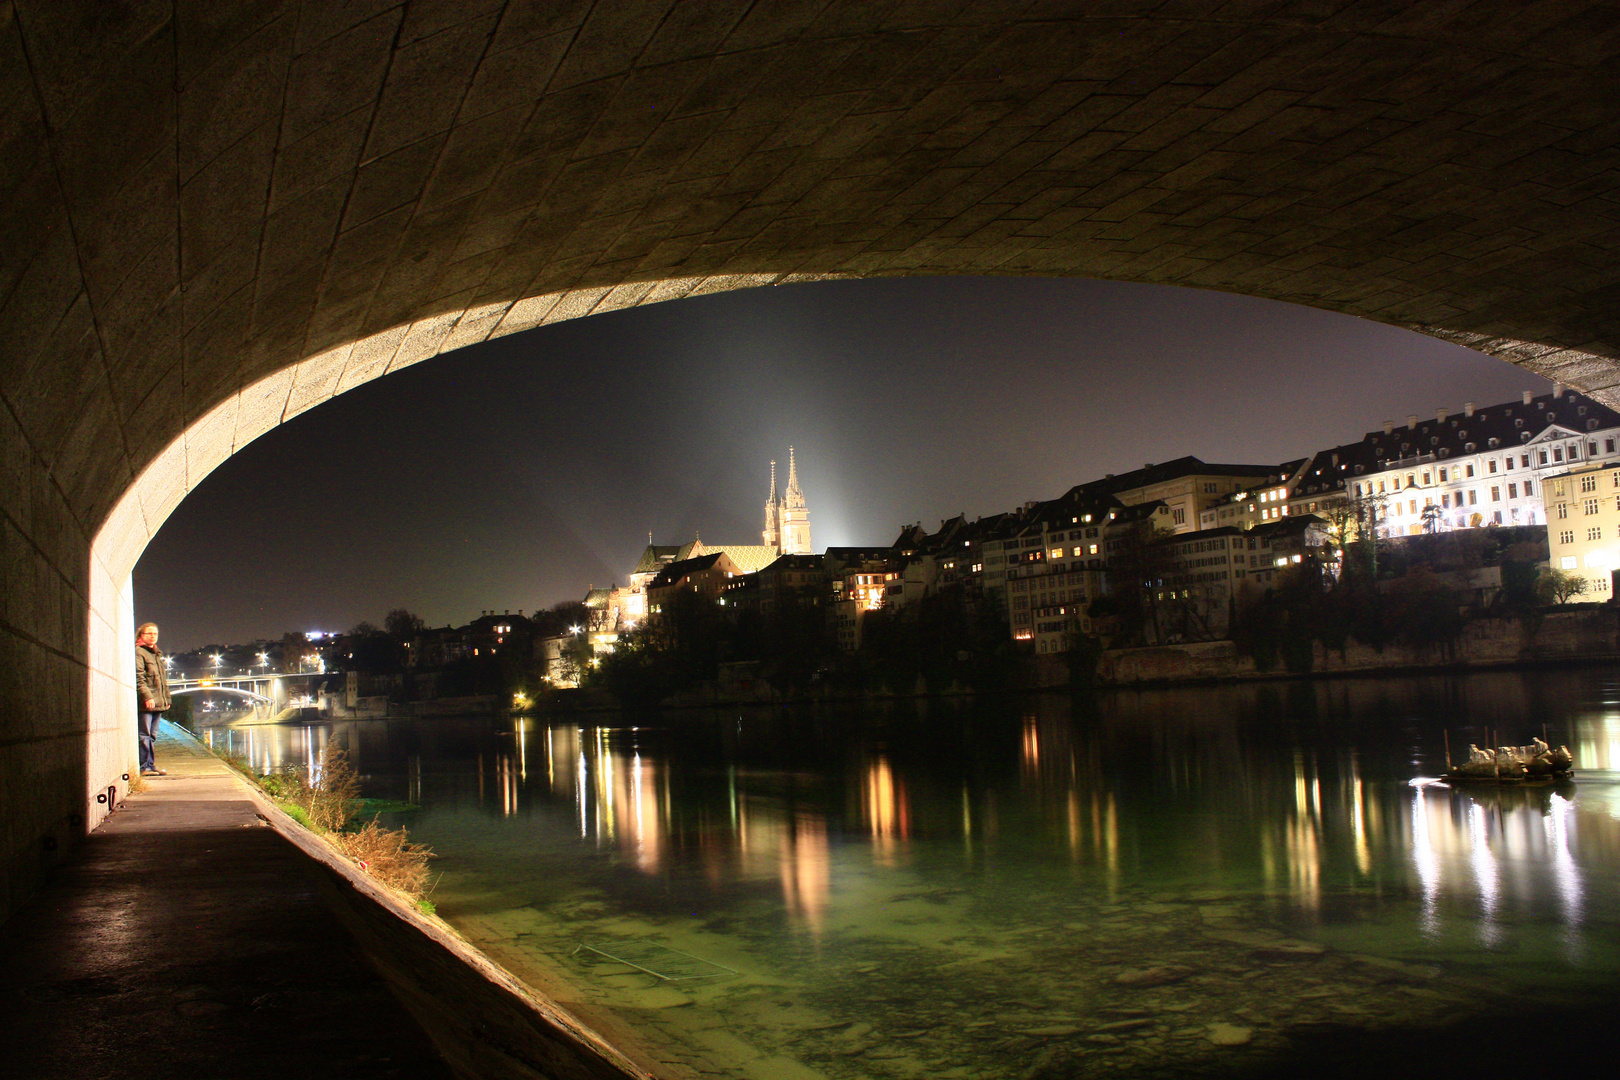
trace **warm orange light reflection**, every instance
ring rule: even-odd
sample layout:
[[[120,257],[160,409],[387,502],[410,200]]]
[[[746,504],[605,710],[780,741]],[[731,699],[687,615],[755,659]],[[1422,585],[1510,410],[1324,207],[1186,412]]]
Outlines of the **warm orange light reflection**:
[[[780,847],[779,865],[785,908],[790,919],[815,937],[821,935],[829,899],[831,873],[829,847],[826,822],[821,816],[802,813],[794,816],[787,842]]]
[[[875,840],[874,853],[881,863],[891,864],[894,858],[898,841],[906,839],[910,836],[910,813],[903,786],[898,783],[887,759],[879,755],[869,766],[864,777],[862,811],[863,820]]]

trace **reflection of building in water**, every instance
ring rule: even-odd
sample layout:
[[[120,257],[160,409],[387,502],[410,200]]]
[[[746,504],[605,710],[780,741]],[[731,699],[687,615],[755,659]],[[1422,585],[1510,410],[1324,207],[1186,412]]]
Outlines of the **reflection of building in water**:
[[[686,822],[675,821],[668,763],[617,743],[610,730],[557,726],[520,732],[520,740],[535,739],[536,769],[542,752],[545,759],[544,786],[551,797],[571,801],[581,837],[626,852],[637,870],[652,877],[673,871],[672,845],[703,867],[705,877],[717,888],[738,880],[778,881],[789,917],[801,928],[818,935],[822,928],[830,890],[830,855],[826,815],[797,808],[777,796],[752,794],[734,777],[728,792],[724,827],[699,810]],[[697,834],[675,836],[683,826]]]
[[[911,816],[904,786],[896,778],[888,760],[879,754],[866,766],[861,792],[860,819],[874,838],[873,855],[882,864],[892,866],[899,842],[909,839],[911,831]]]
[[[820,815],[800,812],[793,815],[789,836],[781,848],[779,863],[785,907],[790,919],[800,924],[814,936],[820,936],[829,899],[831,872],[826,820]]]

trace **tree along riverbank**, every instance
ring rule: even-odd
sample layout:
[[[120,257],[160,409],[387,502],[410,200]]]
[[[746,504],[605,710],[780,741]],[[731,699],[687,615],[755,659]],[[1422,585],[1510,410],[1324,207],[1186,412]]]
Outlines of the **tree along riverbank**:
[[[802,702],[857,702],[883,699],[1178,684],[1187,684],[1515,667],[1620,660],[1620,606],[1592,604],[1476,617],[1461,623],[1454,635],[1434,641],[1393,640],[1376,647],[1347,635],[1337,647],[1309,637],[1282,649],[1231,640],[1116,649],[1080,649],[1044,657],[1010,657],[990,686],[974,680],[975,670],[965,667],[957,678],[946,668],[923,672],[869,673],[862,679],[830,677],[784,691],[758,662],[721,664],[716,678],[699,680],[667,695],[657,703],[661,709]],[[626,705],[605,686],[548,695],[542,704],[547,709],[607,711]]]

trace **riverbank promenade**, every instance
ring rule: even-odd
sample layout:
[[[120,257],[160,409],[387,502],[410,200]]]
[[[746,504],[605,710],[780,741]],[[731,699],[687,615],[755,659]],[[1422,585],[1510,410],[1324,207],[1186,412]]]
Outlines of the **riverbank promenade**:
[[[46,889],[0,929],[0,1073],[14,1080],[165,1078],[240,1080],[303,1078],[450,1078],[449,1068],[322,900],[314,863],[260,818],[244,784],[188,735],[166,723],[156,753],[167,775],[145,778],[146,791],[133,795],[54,873]]]

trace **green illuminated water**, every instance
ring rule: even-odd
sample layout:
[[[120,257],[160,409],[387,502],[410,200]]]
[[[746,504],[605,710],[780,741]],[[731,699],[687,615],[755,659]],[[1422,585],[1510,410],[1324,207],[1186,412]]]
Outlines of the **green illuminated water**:
[[[1548,1046],[1568,1046],[1570,1019],[1609,1000],[1620,972],[1620,740],[1620,675],[1592,670],[1256,686],[973,703],[910,703],[882,709],[681,714],[634,726],[617,718],[371,722],[334,728],[352,746],[370,795],[420,803],[398,821],[438,853],[438,913],[501,962],[670,1075],[788,1078],[1188,1076],[1343,1068],[1348,1076],[1426,1052],[1442,1065],[1502,1023],[1559,1017]],[[1577,783],[1553,789],[1460,792],[1420,782],[1443,771],[1444,734],[1459,755],[1469,742],[1525,742],[1544,732],[1576,753]],[[255,729],[261,757],[299,756],[327,732]]]

